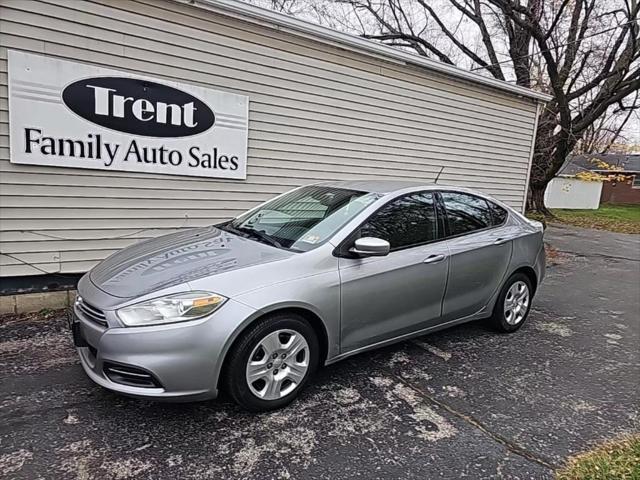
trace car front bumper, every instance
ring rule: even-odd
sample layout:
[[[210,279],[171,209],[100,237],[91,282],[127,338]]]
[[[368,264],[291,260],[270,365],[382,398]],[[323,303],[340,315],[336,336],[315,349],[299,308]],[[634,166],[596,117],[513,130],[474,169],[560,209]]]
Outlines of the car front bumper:
[[[215,398],[218,393],[218,380],[225,354],[244,322],[255,314],[255,310],[229,299],[221,308],[208,317],[192,321],[157,326],[135,327],[114,326],[115,312],[105,311],[106,322],[100,324],[75,305],[74,310],[74,321],[79,323],[77,329],[87,346],[77,347],[81,364],[90,379],[105,388],[125,395],[171,401],[194,401]],[[134,377],[146,374],[153,380],[154,386],[136,386],[112,373],[113,367]]]

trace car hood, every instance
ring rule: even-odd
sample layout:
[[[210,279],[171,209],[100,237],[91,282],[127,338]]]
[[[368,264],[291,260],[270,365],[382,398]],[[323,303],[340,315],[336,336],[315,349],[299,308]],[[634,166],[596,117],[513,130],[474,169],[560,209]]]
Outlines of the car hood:
[[[109,257],[92,269],[89,275],[91,282],[101,290],[113,296],[124,298],[135,298],[155,291],[201,278],[219,274],[251,266],[285,259],[295,254],[229,233],[214,227],[205,227],[180,232],[159,237],[130,246]]]

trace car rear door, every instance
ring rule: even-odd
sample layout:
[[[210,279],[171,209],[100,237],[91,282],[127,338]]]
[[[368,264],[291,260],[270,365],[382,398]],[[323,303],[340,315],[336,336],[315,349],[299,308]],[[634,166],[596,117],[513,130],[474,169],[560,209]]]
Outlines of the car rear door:
[[[392,200],[376,212],[344,242],[342,248],[345,253],[356,239],[362,237],[373,237],[385,239],[391,244],[391,251],[387,256],[362,258],[343,256],[338,260],[341,282],[341,349],[343,353],[405,334],[422,328],[440,317],[443,296],[446,283],[449,258],[446,243],[438,241],[437,217],[435,211],[435,195],[431,192],[420,192],[403,196]]]
[[[443,303],[443,322],[475,314],[485,307],[493,295],[501,286],[508,269],[512,253],[512,231],[506,224],[506,211],[485,199],[468,193],[449,191],[443,191],[438,194],[439,201],[445,212],[447,227],[447,244],[450,254],[448,285]],[[501,219],[499,214],[493,212],[493,207],[498,207],[505,214]]]

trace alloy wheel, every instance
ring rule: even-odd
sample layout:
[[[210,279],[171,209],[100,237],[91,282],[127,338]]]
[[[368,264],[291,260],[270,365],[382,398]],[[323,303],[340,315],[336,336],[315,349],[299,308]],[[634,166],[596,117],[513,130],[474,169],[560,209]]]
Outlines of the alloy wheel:
[[[521,281],[517,281],[508,289],[504,302],[504,314],[506,322],[510,325],[516,325],[523,320],[528,310],[530,298],[529,289],[525,282]]]
[[[309,368],[309,346],[303,335],[293,330],[281,329],[267,335],[259,341],[252,351],[246,366],[246,381],[252,393],[259,398],[265,400],[274,400],[282,398],[292,392],[303,380]]]

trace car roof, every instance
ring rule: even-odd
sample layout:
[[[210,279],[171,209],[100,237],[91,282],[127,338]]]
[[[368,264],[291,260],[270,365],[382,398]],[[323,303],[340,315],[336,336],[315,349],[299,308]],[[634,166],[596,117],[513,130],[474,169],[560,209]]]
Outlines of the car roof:
[[[385,194],[391,193],[409,188],[438,189],[447,189],[466,190],[462,188],[440,184],[420,182],[421,181],[401,180],[352,180],[350,181],[333,181],[323,182],[315,184],[321,186],[339,188],[362,191],[374,193]]]
[[[385,195],[393,194],[405,190],[429,190],[450,191],[473,194],[482,197],[500,205],[513,211],[512,207],[490,195],[475,189],[447,184],[433,183],[408,180],[351,180],[349,181],[334,181],[320,182],[312,185],[334,188],[341,188]]]

